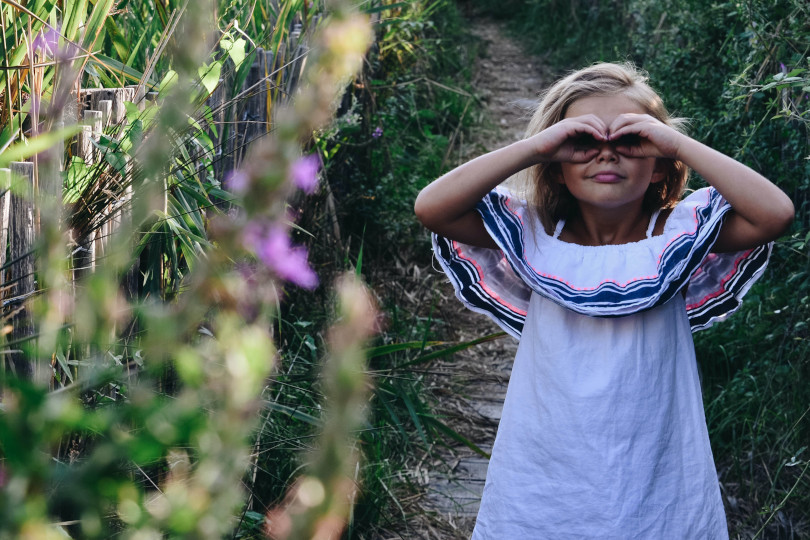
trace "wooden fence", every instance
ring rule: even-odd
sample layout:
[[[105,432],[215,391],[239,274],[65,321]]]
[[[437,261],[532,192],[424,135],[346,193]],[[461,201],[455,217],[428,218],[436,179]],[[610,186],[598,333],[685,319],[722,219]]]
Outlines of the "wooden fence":
[[[6,190],[0,194],[0,246],[7,246],[0,253],[0,295],[3,319],[13,328],[6,337],[6,361],[0,363],[0,370],[9,367],[22,376],[31,375],[31,367],[21,347],[36,335],[29,300],[37,291],[34,244],[40,233],[35,193],[45,193],[61,201],[63,196],[61,177],[48,188],[34,157],[31,162],[12,162],[9,169],[0,169],[0,186],[9,186],[13,177],[22,182],[22,189]],[[270,51],[258,48],[244,85],[237,91],[233,91],[232,72],[226,74],[206,102],[212,113],[217,133],[210,131],[216,154],[213,158],[213,175],[221,182],[226,172],[240,165],[251,142],[269,132],[276,100],[287,100],[292,95],[300,77],[307,50],[306,39],[301,34],[301,26],[296,24],[287,42],[281,45],[277,57]],[[143,85],[106,89],[82,89],[64,112],[65,123],[82,123],[82,130],[68,146],[68,155],[78,156],[89,166],[106,167],[109,174],[113,171],[104,161],[97,144],[102,134],[112,138],[120,137],[127,122],[125,102],[130,102],[143,109],[146,103],[158,100],[157,92],[146,92]],[[132,199],[132,186],[122,186],[120,190],[112,192],[102,208],[93,208],[94,216],[86,230],[69,230],[72,278],[77,283],[101,260],[115,231],[129,218]],[[137,261],[122,284],[123,293],[130,297],[140,296],[142,282]],[[78,209],[69,207],[64,210],[69,215]]]

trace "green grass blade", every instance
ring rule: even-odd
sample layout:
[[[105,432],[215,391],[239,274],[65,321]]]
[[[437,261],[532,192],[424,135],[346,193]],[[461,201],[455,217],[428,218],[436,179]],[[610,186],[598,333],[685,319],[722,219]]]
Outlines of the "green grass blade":
[[[405,405],[411,420],[416,428],[419,436],[425,446],[429,446],[427,435],[422,422],[411,398],[404,389],[397,387],[395,389],[397,394],[402,400]]]
[[[115,23],[113,19],[108,17],[104,22],[104,27],[109,38],[119,58],[126,63],[130,56],[131,49],[126,38]],[[141,35],[139,41],[143,39],[144,35]]]
[[[109,57],[103,54],[97,53],[89,61],[91,65],[114,73],[118,75],[125,81],[136,82],[140,81],[143,76],[143,72],[126,65],[120,61]],[[146,81],[146,85],[151,88],[155,86],[156,82],[150,79]]]
[[[264,401],[264,407],[269,410],[283,413],[291,417],[317,427],[322,427],[323,423],[320,419],[291,407],[276,402],[268,401]]]
[[[84,33],[84,44],[85,48],[92,51],[97,40],[104,26],[110,12],[114,5],[115,0],[96,0],[93,10],[85,26]]]
[[[447,344],[447,342],[439,341],[432,341],[428,342],[420,341],[414,341],[410,342],[404,342],[384,345],[367,349],[366,356],[370,359],[406,350],[421,349],[425,347],[430,347]]]
[[[68,39],[75,42],[78,36],[78,28],[83,25],[86,17],[87,7],[87,0],[66,0],[64,4],[63,19],[65,22],[62,28],[63,35]]]
[[[60,142],[76,134],[81,130],[81,126],[74,125],[40,135],[22,142],[12,145],[0,154],[0,168],[6,167],[13,161],[20,161],[35,155],[48,149]]]
[[[499,339],[507,335],[505,332],[496,332],[498,333],[491,334],[450,347],[424,355],[403,364],[397,367],[403,367],[426,362],[439,358],[449,356],[455,353],[472,347],[479,344]]]
[[[364,224],[363,232],[361,238],[361,242],[357,259],[355,271],[355,276],[361,277],[362,273],[363,252],[365,237],[365,226]]]
[[[488,459],[490,458],[490,454],[481,449],[480,447],[442,422],[435,418],[427,415],[424,419],[425,424],[443,433],[452,439],[466,446],[478,454]]]

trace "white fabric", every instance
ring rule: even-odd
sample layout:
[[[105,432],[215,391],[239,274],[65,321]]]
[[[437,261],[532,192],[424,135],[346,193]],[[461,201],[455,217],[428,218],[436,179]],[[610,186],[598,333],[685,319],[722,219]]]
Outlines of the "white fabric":
[[[618,318],[598,318],[576,313],[536,294],[531,295],[525,326],[511,376],[503,412],[489,466],[483,499],[472,539],[477,540],[552,539],[728,539],[727,528],[706,426],[690,328],[682,295],[648,311]]]
[[[658,218],[661,212],[661,209],[656,209],[652,214],[645,233],[645,238],[649,239],[653,236],[653,232]],[[552,238],[558,239],[565,225],[566,221],[564,218],[558,221],[552,234]]]
[[[654,211],[652,215],[645,234],[646,238],[651,238],[653,235],[654,229],[661,211],[660,207]]]

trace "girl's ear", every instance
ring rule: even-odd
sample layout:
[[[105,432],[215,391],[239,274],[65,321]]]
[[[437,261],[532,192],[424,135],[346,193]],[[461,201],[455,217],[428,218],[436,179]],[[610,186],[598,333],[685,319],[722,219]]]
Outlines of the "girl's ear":
[[[655,164],[651,180],[651,183],[658,183],[665,180],[667,173],[670,168],[671,161],[663,158],[656,158]]]

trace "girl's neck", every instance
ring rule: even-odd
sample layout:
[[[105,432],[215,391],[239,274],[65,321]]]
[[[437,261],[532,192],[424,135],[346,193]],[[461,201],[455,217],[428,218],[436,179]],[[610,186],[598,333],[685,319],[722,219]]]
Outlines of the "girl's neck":
[[[582,245],[593,246],[624,244],[639,241],[645,238],[651,215],[644,211],[640,202],[630,207],[626,206],[614,209],[594,208],[579,204],[579,210],[568,219],[560,236],[561,240]]]

